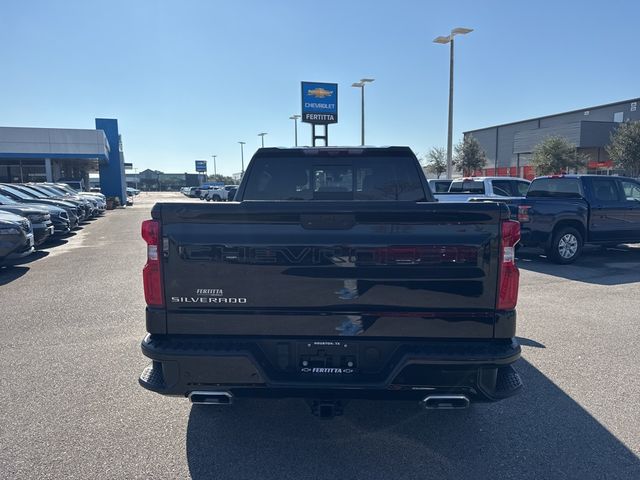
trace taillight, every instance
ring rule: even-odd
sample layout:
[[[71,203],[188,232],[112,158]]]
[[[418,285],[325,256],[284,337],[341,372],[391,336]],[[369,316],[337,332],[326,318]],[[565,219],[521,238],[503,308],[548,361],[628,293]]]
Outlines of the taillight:
[[[518,208],[518,221],[522,223],[523,222],[530,222],[529,211],[531,207],[532,206],[521,205]]]
[[[502,239],[500,257],[497,309],[504,310],[514,309],[517,303],[519,283],[519,272],[515,263],[515,248],[520,239],[520,225],[518,221],[508,220],[503,222],[501,227]]]
[[[161,246],[160,223],[155,220],[147,220],[142,222],[142,236],[147,244],[147,262],[143,269],[143,280],[145,299],[148,306],[164,306],[164,299],[161,276],[161,262],[160,258]]]

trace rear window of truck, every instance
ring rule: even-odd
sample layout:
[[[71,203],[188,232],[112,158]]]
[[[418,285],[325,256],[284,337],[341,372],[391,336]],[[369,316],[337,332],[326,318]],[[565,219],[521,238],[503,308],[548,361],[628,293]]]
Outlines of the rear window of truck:
[[[529,182],[522,181],[518,180],[492,180],[493,193],[494,195],[503,196],[511,196],[516,197],[525,196],[527,191],[529,187]]]
[[[253,160],[248,176],[244,200],[274,200],[289,201],[314,200],[425,201],[425,195],[417,168],[412,159],[364,157],[354,158],[336,156],[312,158],[257,158]]]
[[[439,181],[435,180],[437,181],[429,181],[429,185],[434,193],[445,193],[449,191],[449,188],[451,184],[451,180],[445,180]]]
[[[583,192],[580,180],[576,178],[560,178],[544,178],[534,179],[530,185],[527,193],[527,197],[550,197],[573,198],[583,198]]]
[[[459,193],[482,194],[486,193],[485,192],[484,183],[481,181],[466,180],[462,181],[456,181],[452,182],[448,192]]]

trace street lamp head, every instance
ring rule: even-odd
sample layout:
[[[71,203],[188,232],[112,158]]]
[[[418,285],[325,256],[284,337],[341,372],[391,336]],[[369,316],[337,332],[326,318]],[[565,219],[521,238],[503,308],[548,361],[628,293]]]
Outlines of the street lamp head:
[[[370,78],[364,78],[360,80],[360,83],[369,83],[374,81],[376,79]]]
[[[467,34],[473,31],[473,29],[462,27],[458,27],[451,30],[451,36],[457,35],[460,34]]]
[[[259,136],[263,136],[269,134],[266,132],[262,132],[257,135]]]
[[[296,115],[291,115],[293,116],[289,117],[289,119],[293,119],[295,120],[301,118],[301,115],[295,114]]]
[[[451,41],[451,37],[449,36],[437,36],[433,41],[434,43],[445,44],[449,43]]]
[[[238,143],[242,145],[246,144],[246,142],[242,141],[238,141]]]
[[[352,87],[361,88],[364,86],[364,83],[360,82],[356,82],[352,84]]]

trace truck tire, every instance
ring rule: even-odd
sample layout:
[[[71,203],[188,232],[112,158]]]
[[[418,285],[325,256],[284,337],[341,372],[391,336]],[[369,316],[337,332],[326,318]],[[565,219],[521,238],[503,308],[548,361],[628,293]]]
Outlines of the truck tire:
[[[568,264],[572,263],[580,256],[583,245],[583,240],[582,236],[575,228],[569,227],[562,227],[557,230],[553,236],[550,247],[547,251],[548,258],[555,263],[562,264]]]
[[[213,201],[217,202],[220,201],[221,201],[221,197],[218,195],[214,195],[213,197]]]

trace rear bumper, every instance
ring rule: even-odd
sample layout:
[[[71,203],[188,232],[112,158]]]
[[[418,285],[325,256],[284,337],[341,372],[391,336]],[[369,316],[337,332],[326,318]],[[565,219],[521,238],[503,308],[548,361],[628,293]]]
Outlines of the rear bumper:
[[[138,380],[143,387],[164,395],[187,396],[191,391],[225,390],[236,396],[269,397],[419,399],[429,394],[462,394],[475,401],[495,401],[516,394],[522,386],[519,376],[510,365],[520,357],[520,347],[515,340],[458,341],[446,340],[435,341],[355,340],[344,341],[291,338],[264,339],[181,336],[148,335],[141,344],[143,354],[152,360]],[[318,362],[337,368],[311,367]],[[354,368],[346,367],[351,360]]]

